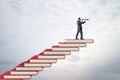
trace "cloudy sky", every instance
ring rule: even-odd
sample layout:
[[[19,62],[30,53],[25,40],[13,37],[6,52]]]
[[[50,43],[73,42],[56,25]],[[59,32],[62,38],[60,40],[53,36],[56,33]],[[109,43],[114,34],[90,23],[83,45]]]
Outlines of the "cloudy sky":
[[[54,65],[50,68],[46,69],[42,72],[40,72],[38,76],[32,78],[34,79],[31,80],[67,80],[65,79],[74,80],[119,80],[120,78],[120,51],[119,49],[120,45],[119,40],[120,42],[120,0],[1,0],[0,3],[0,73],[2,73],[12,68],[23,61],[24,61],[33,56],[40,53],[41,52],[45,49],[50,47],[58,42],[63,40],[67,38],[75,38],[76,30],[76,21],[78,17],[85,18],[89,18],[90,20],[83,25],[84,34],[84,38],[87,39],[94,39],[94,44],[88,44],[86,48],[82,48],[81,47],[80,52],[73,52],[71,56],[67,56],[65,60],[59,60],[57,64],[52,64]]]

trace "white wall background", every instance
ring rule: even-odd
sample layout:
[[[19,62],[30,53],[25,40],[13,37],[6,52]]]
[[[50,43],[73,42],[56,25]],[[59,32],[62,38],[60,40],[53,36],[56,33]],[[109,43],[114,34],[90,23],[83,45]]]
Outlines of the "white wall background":
[[[91,38],[95,40],[95,43],[93,44],[88,45],[87,48],[79,49],[82,50],[78,53],[73,53],[70,57],[69,55],[66,59],[62,61],[58,61],[58,63],[53,65],[51,68],[45,69],[42,73],[41,71],[37,77],[33,77],[33,80],[67,80],[65,79],[74,80],[119,80],[120,78],[120,68],[119,70],[120,64],[120,56],[119,52],[120,42],[119,44],[120,38],[120,0],[1,0],[0,3],[0,73],[7,71],[5,70],[9,70],[21,62],[26,60],[34,55],[38,54],[44,50],[44,49],[49,48],[54,44],[65,39],[66,38],[75,38],[76,30],[76,21],[78,17],[84,18],[88,18],[90,19],[84,26],[83,24],[84,30],[84,38]]]

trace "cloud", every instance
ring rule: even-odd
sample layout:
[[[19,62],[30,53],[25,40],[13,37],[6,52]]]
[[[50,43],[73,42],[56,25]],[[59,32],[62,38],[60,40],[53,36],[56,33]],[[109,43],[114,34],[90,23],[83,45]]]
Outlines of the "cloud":
[[[47,48],[49,48],[53,45],[58,41],[62,40],[67,37],[68,38],[74,38],[75,34],[76,26],[76,20],[79,15],[83,18],[90,18],[90,22],[89,20],[84,26],[84,33],[85,33],[84,37],[87,38],[92,38],[95,40],[94,44],[90,44],[85,48],[80,48],[80,54],[73,54],[69,56],[66,60],[62,61],[59,62],[49,69],[45,70],[44,72],[40,72],[40,74],[38,77],[34,77],[33,80],[35,79],[48,80],[48,78],[52,80],[56,80],[56,79],[60,78],[60,80],[67,80],[65,79],[74,80],[81,80],[79,79],[86,80],[117,80],[120,78],[119,75],[120,74],[119,67],[120,67],[119,62],[120,55],[119,54],[119,45],[120,47],[119,41],[120,27],[119,29],[120,23],[119,25],[120,18],[119,11],[120,13],[119,0],[96,0],[98,1],[92,0],[91,1],[85,0],[70,0],[69,2],[66,0],[59,0],[57,1],[53,0],[51,1],[47,0],[46,2],[43,0],[35,0],[37,1],[29,0],[11,0],[6,3],[7,4],[4,8],[2,7],[3,12],[1,16],[3,17],[2,23],[0,29],[0,51],[1,51],[0,55],[1,65],[8,64],[15,61],[16,60],[18,64],[22,61],[26,60],[30,57],[39,53],[43,50]],[[18,15],[16,14],[21,13]]]
[[[108,4],[108,0],[98,0],[99,4],[102,6],[104,6]]]
[[[12,8],[15,12],[20,13],[22,13],[22,3],[21,5],[22,0],[12,0],[8,1],[8,7],[9,5],[11,9]]]

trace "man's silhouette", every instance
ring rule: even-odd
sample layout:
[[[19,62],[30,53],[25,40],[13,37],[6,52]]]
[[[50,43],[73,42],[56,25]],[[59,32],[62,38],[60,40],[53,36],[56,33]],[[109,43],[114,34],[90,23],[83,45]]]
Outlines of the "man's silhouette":
[[[83,33],[82,28],[82,24],[83,24],[87,21],[82,21],[81,18],[78,18],[77,23],[77,28],[76,39],[78,39],[78,34],[80,33],[81,36],[80,39],[83,39]]]

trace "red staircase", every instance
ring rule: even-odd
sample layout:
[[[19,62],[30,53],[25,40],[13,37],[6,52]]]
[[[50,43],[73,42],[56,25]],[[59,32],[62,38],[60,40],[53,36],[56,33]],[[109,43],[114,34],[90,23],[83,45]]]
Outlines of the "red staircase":
[[[41,72],[44,68],[49,67],[51,67],[52,63],[56,63],[58,59],[65,59],[65,56],[70,55],[72,51],[79,51],[79,48],[82,47],[86,47],[87,42],[88,43],[92,43],[95,41],[92,39],[77,40],[73,39],[65,39],[65,41],[63,42],[59,42],[58,45],[55,45],[50,48],[52,49],[46,49],[42,52],[39,54],[34,56],[26,61],[25,61],[18,65],[14,68],[11,70],[4,73],[0,75],[0,80],[28,80],[32,78],[32,76],[33,76],[37,75],[40,70]]]

